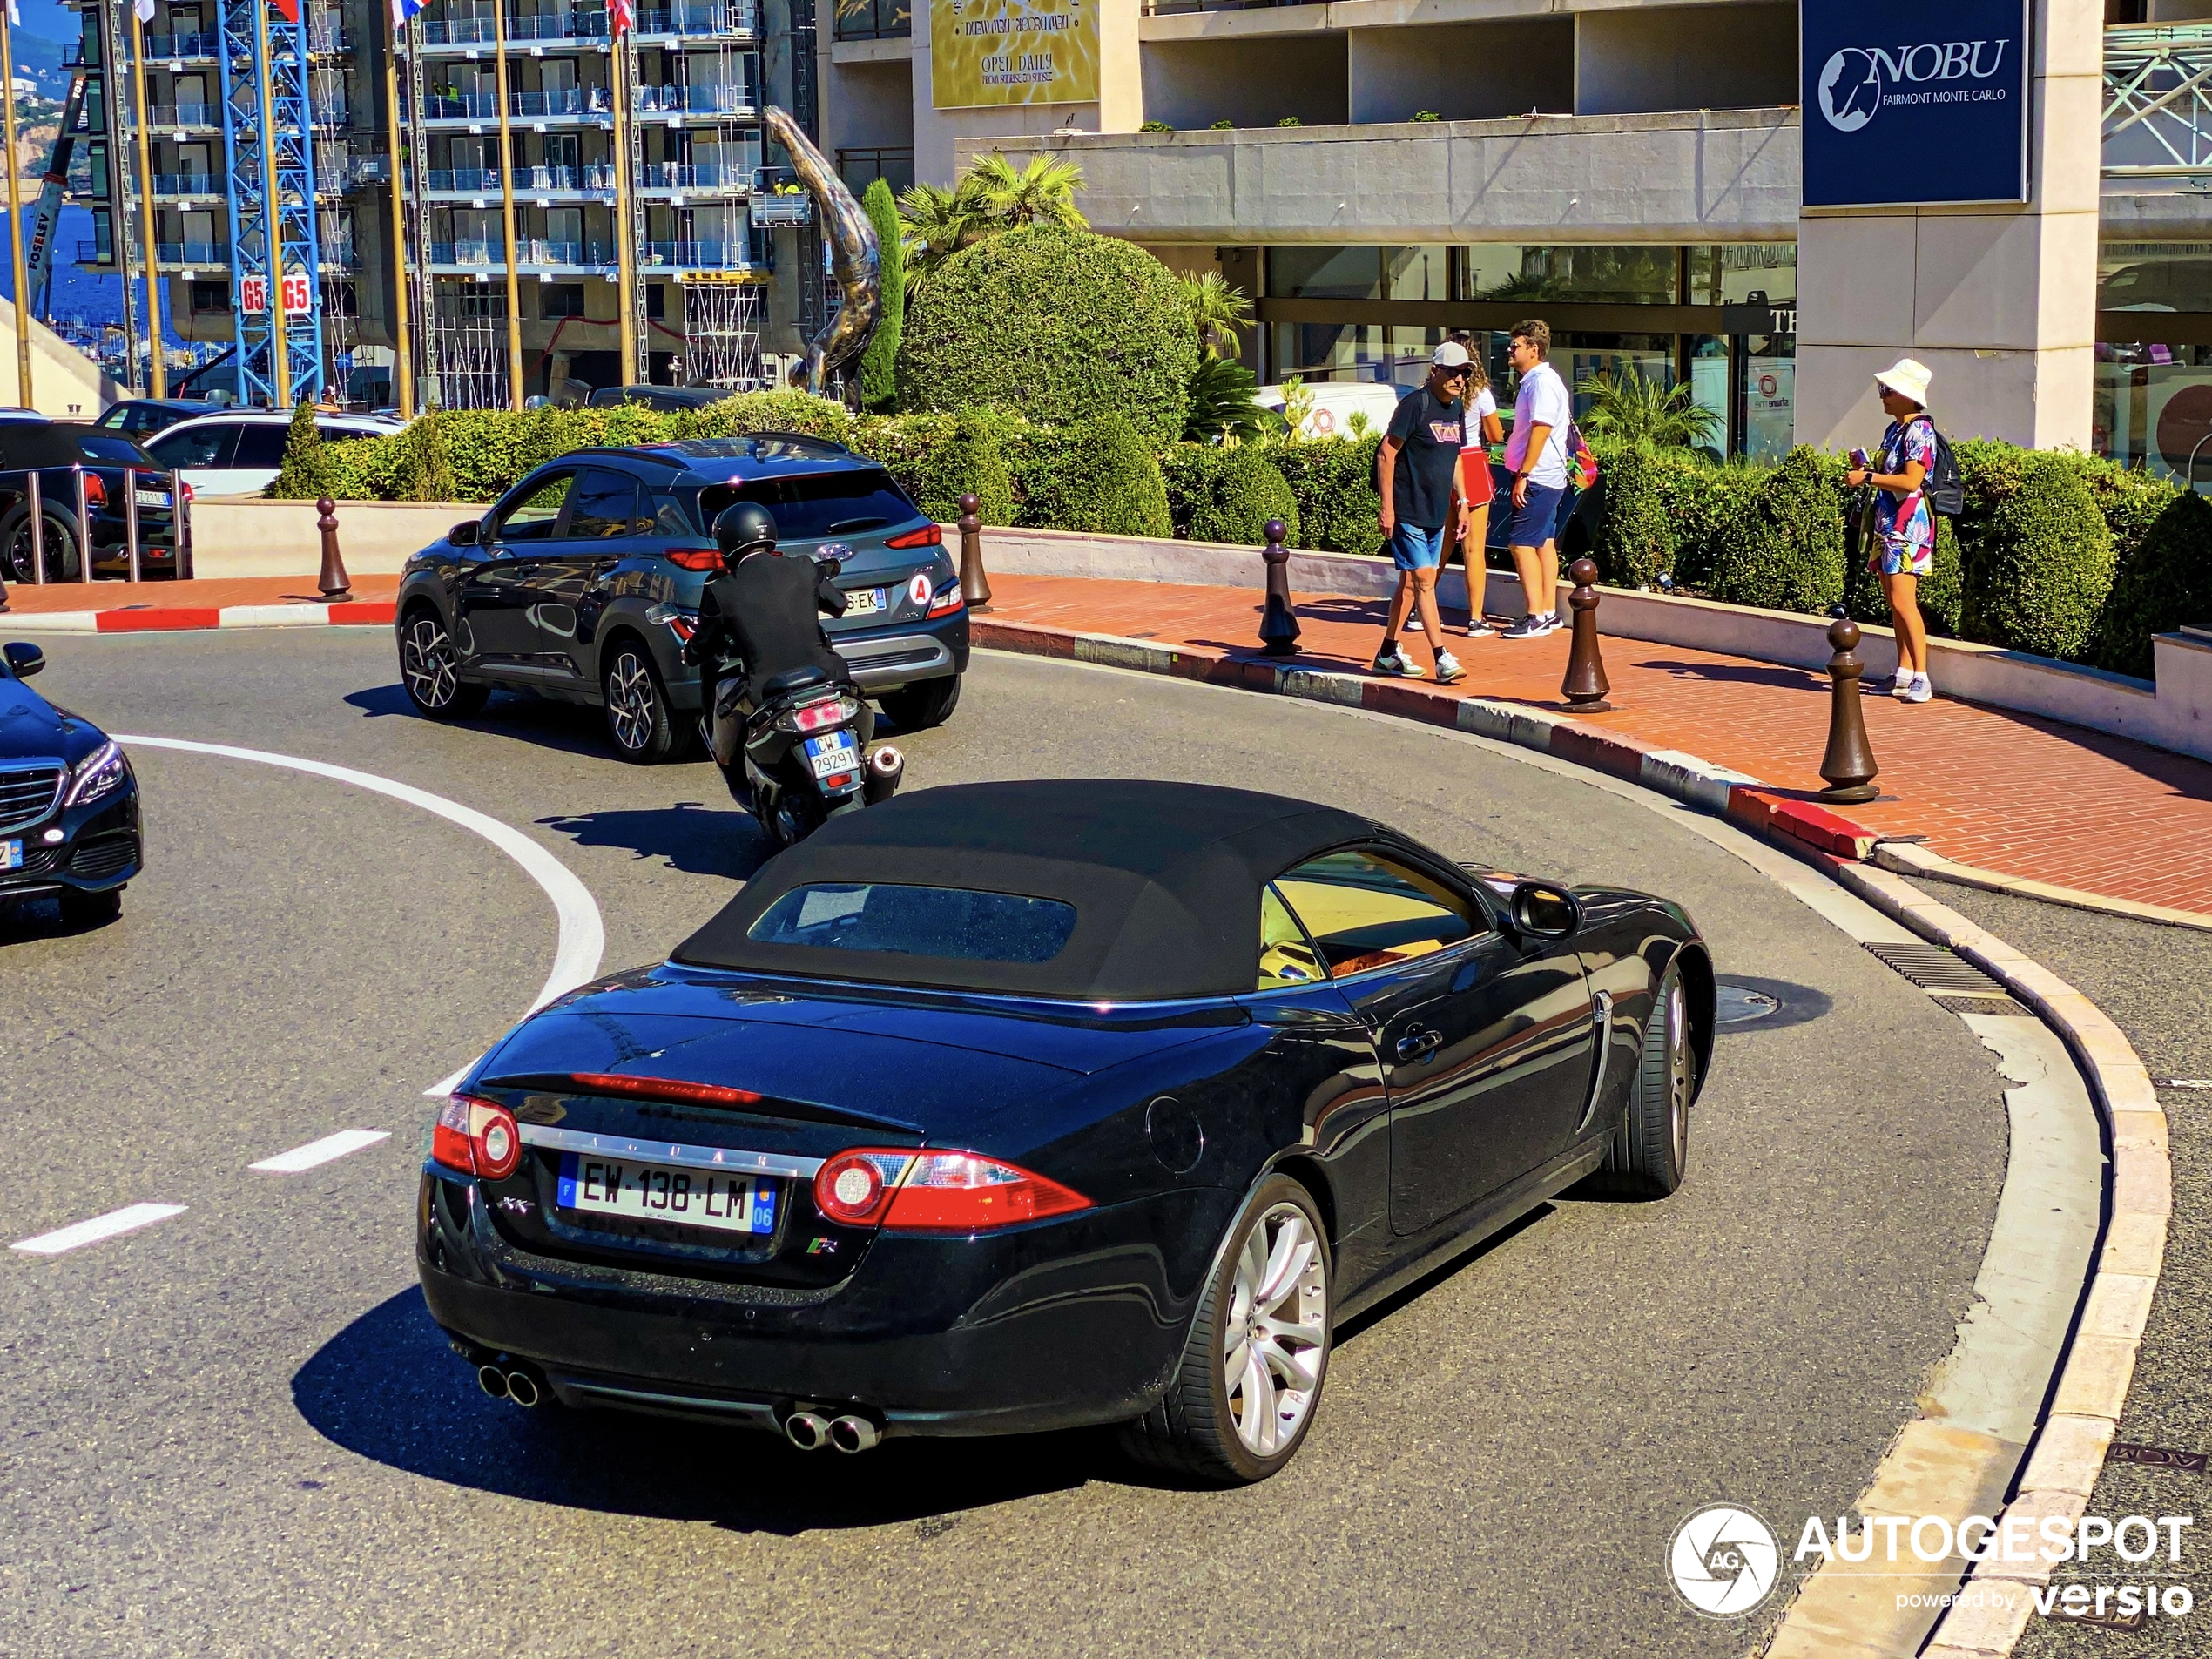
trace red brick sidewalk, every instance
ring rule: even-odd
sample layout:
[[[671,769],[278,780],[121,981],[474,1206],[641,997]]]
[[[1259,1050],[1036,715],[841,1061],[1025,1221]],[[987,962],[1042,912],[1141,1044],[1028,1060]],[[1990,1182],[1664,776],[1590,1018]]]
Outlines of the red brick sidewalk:
[[[2212,914],[2212,765],[2052,721],[1942,699],[1916,706],[1875,696],[1863,705],[1885,797],[1844,813],[1885,836],[1924,835],[1930,848],[1963,864],[2134,901]],[[1615,711],[1576,718],[1658,748],[1683,751],[1789,791],[1817,791],[1830,701],[1825,676],[1681,648],[1608,637],[1602,647]],[[1248,590],[995,575],[993,618],[1238,653],[1256,651],[1259,595]],[[1564,631],[1536,642],[1451,639],[1468,677],[1448,691],[1558,710],[1568,640]],[[1298,603],[1303,666],[1365,673],[1379,640],[1382,602],[1301,595]],[[1408,653],[1426,667],[1426,644],[1413,643]]]
[[[319,602],[314,576],[253,577],[132,583],[102,579],[91,583],[10,584],[7,590],[9,611],[0,614],[0,628],[7,617],[30,617],[44,613],[129,609],[199,609]],[[352,594],[360,601],[389,599],[397,593],[400,577],[388,574],[352,577]]]

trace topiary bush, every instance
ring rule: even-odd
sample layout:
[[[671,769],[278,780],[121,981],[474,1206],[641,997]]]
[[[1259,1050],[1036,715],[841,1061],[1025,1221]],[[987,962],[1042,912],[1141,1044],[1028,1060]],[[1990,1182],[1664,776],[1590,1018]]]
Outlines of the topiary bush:
[[[861,407],[871,411],[888,411],[895,397],[895,361],[903,323],[905,292],[901,228],[895,202],[888,183],[880,176],[868,185],[860,204],[875,231],[879,243],[881,308],[874,333],[862,356],[858,371]]]
[[[2212,503],[2200,494],[2175,489],[2124,563],[2119,566],[2093,631],[2086,658],[2100,668],[2146,678],[2155,676],[2154,635],[2212,620]]]
[[[332,495],[340,480],[315,422],[314,405],[304,399],[295,408],[288,428],[285,449],[278,475],[265,488],[264,496],[270,498],[312,501]]]
[[[2113,581],[2112,534],[2077,468],[2064,457],[1982,441],[1956,445],[1966,502],[1959,523],[1962,557],[1959,632],[1966,638],[2066,661],[2083,655]]]
[[[1068,429],[1055,465],[1031,472],[1022,522],[1055,529],[1166,538],[1174,533],[1160,463],[1153,450],[1125,415],[1113,412]]]
[[[1716,527],[1716,548],[1709,589],[1713,598],[1725,603],[1818,615],[1842,601],[1844,588],[1842,461],[1801,444],[1762,481],[1747,512]]]
[[[1641,442],[1608,446],[1598,451],[1602,501],[1592,504],[1599,509],[1591,554],[1599,567],[1601,580],[1610,586],[1649,590],[1662,572],[1672,571],[1676,555],[1674,528],[1658,486],[1658,462],[1653,447]]]
[[[489,500],[489,496],[462,496],[448,451],[445,423],[451,416],[433,413],[419,416],[407,429],[392,439],[401,447],[394,482],[395,499],[415,502],[448,502],[462,499]]]
[[[1380,499],[1374,487],[1375,462],[1381,439],[1379,435],[1361,439],[1334,438],[1269,446],[1265,453],[1288,485],[1298,508],[1300,544],[1314,549],[1364,555],[1378,554],[1385,542],[1379,523]]]
[[[1259,547],[1264,544],[1264,526],[1271,517],[1283,520],[1289,545],[1299,545],[1300,528],[1296,498],[1282,474],[1258,448],[1247,445],[1227,449],[1183,444],[1162,457],[1176,535],[1190,540]]]
[[[925,448],[910,490],[931,517],[949,523],[960,516],[959,498],[972,492],[978,498],[978,516],[983,524],[1003,526],[1014,523],[1015,508],[1012,478],[996,428],[976,411],[965,411],[953,418],[940,441]]]
[[[1952,521],[1939,517],[1935,523],[1936,535],[1930,574],[1919,578],[1915,597],[1926,631],[1933,637],[1958,637],[1963,587],[1959,535]],[[1851,617],[1864,624],[1891,627],[1894,621],[1873,567],[1875,548],[1863,541],[1846,568],[1845,604]]]
[[[907,311],[897,360],[897,396],[901,408],[944,411],[993,403],[1018,412],[1035,423],[1062,426],[1109,413],[1120,414],[1140,437],[1162,445],[1182,435],[1189,404],[1188,385],[1200,354],[1186,301],[1175,277],[1156,258],[1127,242],[1048,224],[1008,230],[948,259]]]

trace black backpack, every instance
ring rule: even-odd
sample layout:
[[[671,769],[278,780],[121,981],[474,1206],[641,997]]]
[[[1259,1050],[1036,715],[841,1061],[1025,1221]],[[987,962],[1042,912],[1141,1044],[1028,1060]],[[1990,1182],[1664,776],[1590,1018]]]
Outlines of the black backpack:
[[[1963,482],[1950,444],[1925,414],[1912,417],[1913,421],[1926,421],[1932,442],[1932,452],[1921,491],[1934,516],[1956,518],[1964,512]]]

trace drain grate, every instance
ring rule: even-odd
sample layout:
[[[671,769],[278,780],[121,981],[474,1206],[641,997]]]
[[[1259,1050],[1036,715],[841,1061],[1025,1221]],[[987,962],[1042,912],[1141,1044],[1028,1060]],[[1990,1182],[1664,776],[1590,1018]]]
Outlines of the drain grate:
[[[1863,948],[1916,986],[1926,991],[1997,997],[2006,995],[1997,981],[1947,948],[1926,944],[1869,943]]]
[[[2004,1016],[2033,1017],[2033,1011],[2007,995],[1966,995],[1932,993],[1932,999],[1940,1007],[1954,1014]]]

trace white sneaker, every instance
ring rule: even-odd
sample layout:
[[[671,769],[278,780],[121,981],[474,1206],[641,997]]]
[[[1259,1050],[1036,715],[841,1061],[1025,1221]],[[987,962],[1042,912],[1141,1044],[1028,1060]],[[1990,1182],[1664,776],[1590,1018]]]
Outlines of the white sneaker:
[[[1373,671],[1379,674],[1405,675],[1413,671],[1413,665],[1396,643],[1393,642],[1390,646],[1378,654],[1372,665]]]
[[[1916,677],[1908,670],[1901,666],[1893,677],[1888,689],[1888,694],[1900,699],[1908,698]]]
[[[1930,678],[1924,673],[1912,677],[1909,689],[1905,694],[1905,700],[1916,704],[1924,704],[1932,700],[1933,696],[1932,685]]]
[[[1450,684],[1464,678],[1465,671],[1453,655],[1447,651],[1440,651],[1436,660],[1436,678],[1440,684]]]
[[[1543,630],[1545,633],[1558,631],[1566,625],[1559,611],[1555,610],[1548,613]]]

